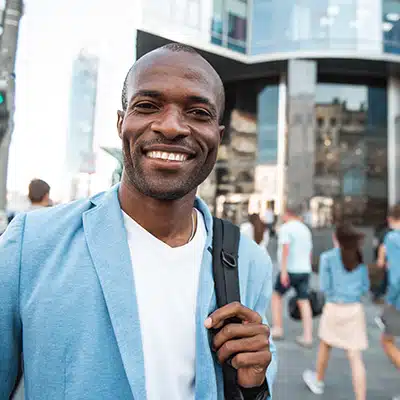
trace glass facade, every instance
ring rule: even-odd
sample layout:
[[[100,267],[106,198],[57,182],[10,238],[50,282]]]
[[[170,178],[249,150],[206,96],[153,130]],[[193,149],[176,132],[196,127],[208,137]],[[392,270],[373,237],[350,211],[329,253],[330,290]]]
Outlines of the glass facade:
[[[280,0],[253,0],[250,7],[245,0],[214,0],[211,42],[238,52],[254,55],[300,51],[323,51],[336,50],[365,52],[371,54],[379,54],[383,52],[400,54],[400,2],[391,0]],[[250,39],[247,47],[248,34]]]
[[[331,83],[319,83],[317,87],[315,108],[316,120],[316,159],[314,184],[316,196],[333,200],[332,205],[333,221],[343,218],[357,224],[379,224],[384,221],[387,204],[388,191],[387,182],[387,96],[385,87]]]
[[[295,2],[291,0],[253,0],[250,54],[256,54],[275,53],[297,51],[334,50],[367,50],[371,52],[381,52],[382,28],[379,16],[381,7],[380,1],[372,0],[345,1],[339,0],[301,0]]]
[[[238,52],[245,53],[247,52],[247,11],[248,9],[247,0],[215,0],[213,10],[211,42]]]
[[[279,96],[279,84],[266,86],[258,95],[257,104],[257,126],[258,148],[258,153],[257,160],[258,164],[276,164],[278,155],[278,118]]]
[[[384,46],[384,51],[390,53],[400,54],[400,2],[391,0],[392,1],[383,0],[382,15],[382,23]]]

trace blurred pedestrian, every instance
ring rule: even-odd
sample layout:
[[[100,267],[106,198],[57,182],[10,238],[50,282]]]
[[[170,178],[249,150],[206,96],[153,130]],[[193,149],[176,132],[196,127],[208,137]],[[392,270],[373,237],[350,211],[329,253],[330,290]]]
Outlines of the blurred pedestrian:
[[[52,204],[50,198],[50,187],[48,183],[40,179],[35,179],[30,182],[29,187],[28,197],[31,203],[29,210],[33,210],[51,206]]]
[[[388,215],[388,222],[392,231],[386,234],[383,244],[380,246],[378,258],[378,266],[384,269],[387,262],[389,281],[386,302],[382,316],[377,321],[382,328],[381,342],[384,350],[388,357],[395,366],[400,370],[400,349],[396,346],[395,337],[400,337],[400,203],[390,209]]]
[[[272,310],[273,326],[271,330],[272,336],[276,339],[283,339],[284,334],[282,313],[283,304],[282,297],[292,286],[295,290],[297,295],[297,301],[303,324],[303,335],[297,338],[296,341],[299,345],[309,348],[312,346],[312,311],[309,299],[309,283],[312,270],[311,260],[312,256],[312,236],[310,230],[301,220],[301,210],[294,208],[288,208],[283,216],[284,223],[280,228],[278,235],[278,260],[280,267],[280,272],[277,276],[272,297]]]
[[[248,221],[243,223],[240,227],[241,233],[249,237],[257,243],[262,249],[266,251],[268,246],[269,238],[269,232],[267,228],[265,223],[260,218],[259,214],[251,214]]]
[[[336,247],[321,254],[319,270],[320,276],[320,288],[326,296],[326,301],[321,318],[319,328],[319,336],[320,340],[316,368],[316,372],[307,369],[303,374],[303,378],[309,389],[316,394],[323,394],[324,388],[325,372],[329,361],[330,351],[332,347],[346,350],[352,373],[354,391],[356,400],[366,400],[366,372],[361,352],[368,347],[368,343],[364,310],[361,301],[362,296],[368,293],[369,287],[369,279],[367,266],[363,262],[362,254],[360,248],[364,235],[357,231],[348,223],[337,227],[333,240]]]
[[[268,201],[264,216],[264,221],[269,232],[269,236],[271,237],[273,236],[275,231],[274,228],[275,220],[275,216],[273,208],[269,205],[269,203]]]

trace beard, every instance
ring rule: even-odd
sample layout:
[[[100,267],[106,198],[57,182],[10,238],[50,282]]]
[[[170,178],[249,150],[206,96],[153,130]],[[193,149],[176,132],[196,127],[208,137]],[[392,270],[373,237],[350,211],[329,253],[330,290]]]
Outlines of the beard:
[[[217,150],[208,153],[207,157],[200,157],[198,151],[195,158],[189,162],[194,165],[185,171],[181,170],[177,171],[168,171],[152,170],[146,173],[142,161],[146,157],[137,144],[132,152],[129,141],[124,139],[123,143],[124,175],[128,183],[138,191],[144,195],[158,200],[171,201],[181,199],[191,192],[195,191],[200,184],[206,179],[213,169],[216,160]],[[160,144],[166,142],[161,140],[154,140],[150,144]],[[175,141],[173,144],[182,144]]]

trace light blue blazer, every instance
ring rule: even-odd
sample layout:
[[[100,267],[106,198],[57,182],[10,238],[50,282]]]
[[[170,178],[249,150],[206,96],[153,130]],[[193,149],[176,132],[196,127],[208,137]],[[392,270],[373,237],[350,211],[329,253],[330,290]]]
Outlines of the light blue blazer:
[[[105,193],[99,194],[90,199],[19,215],[0,238],[0,400],[6,400],[15,382],[19,355],[24,352],[25,399],[39,400],[98,400],[103,399],[146,400],[144,363],[140,328],[130,254],[118,196],[118,185]],[[203,213],[208,233],[201,270],[196,313],[196,377],[195,382],[196,400],[223,400],[222,372],[210,348],[210,336],[203,324],[207,316],[216,309],[210,248],[212,241],[212,217],[206,205],[197,198],[196,207]],[[272,262],[254,242],[242,236],[239,251],[239,271],[242,303],[265,316],[272,290]],[[271,390],[276,371],[275,347],[272,343],[273,360],[267,371],[267,380]]]

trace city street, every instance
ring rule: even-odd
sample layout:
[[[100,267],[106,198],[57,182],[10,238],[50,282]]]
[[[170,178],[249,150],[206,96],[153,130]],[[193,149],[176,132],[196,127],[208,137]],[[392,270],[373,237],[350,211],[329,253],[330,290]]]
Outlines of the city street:
[[[274,399],[281,400],[308,400],[321,398],[325,400],[353,400],[353,396],[350,369],[344,351],[336,350],[332,352],[326,379],[326,388],[324,396],[316,396],[309,392],[302,380],[301,376],[304,369],[314,367],[317,353],[317,341],[312,350],[304,349],[295,344],[294,340],[297,335],[301,334],[301,323],[292,320],[286,316],[285,321],[285,340],[277,343],[279,362],[279,370],[275,386]],[[379,330],[374,322],[374,318],[379,312],[379,307],[367,302],[366,307],[369,341],[370,348],[365,352],[365,361],[367,370],[368,400],[391,400],[393,396],[400,393],[400,374],[388,361],[380,346],[379,339]],[[318,324],[318,318],[314,325],[317,332]]]

